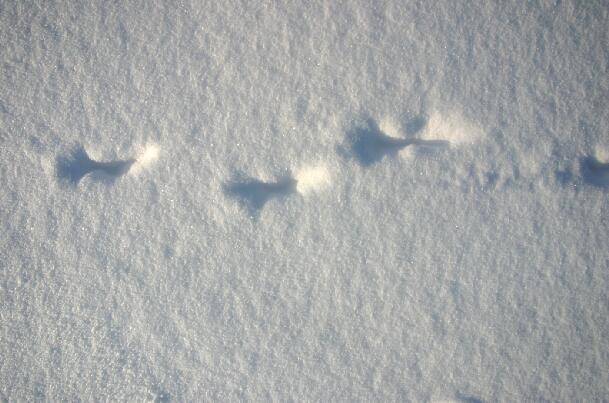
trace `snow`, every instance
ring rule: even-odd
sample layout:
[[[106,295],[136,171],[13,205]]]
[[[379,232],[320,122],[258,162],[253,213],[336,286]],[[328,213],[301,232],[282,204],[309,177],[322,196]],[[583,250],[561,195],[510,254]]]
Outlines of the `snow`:
[[[445,113],[433,112],[421,136],[422,138],[431,140],[432,139],[446,140],[455,145],[466,144],[470,144],[482,139],[484,134],[482,130],[474,124],[461,116],[455,112]]]
[[[323,165],[318,165],[316,166],[306,166],[299,170],[296,175],[296,190],[300,193],[305,195],[309,193],[322,190],[331,184],[331,176],[327,168]]]
[[[0,342],[0,399],[11,401],[52,400],[205,401],[604,401],[609,397],[609,157],[609,29],[608,2],[553,1],[527,2],[428,1],[184,2],[10,1],[0,2]]]
[[[128,172],[136,175],[140,174],[143,170],[148,168],[159,158],[160,152],[160,148],[157,144],[151,143],[152,144],[147,144],[141,148],[136,157],[133,164]]]

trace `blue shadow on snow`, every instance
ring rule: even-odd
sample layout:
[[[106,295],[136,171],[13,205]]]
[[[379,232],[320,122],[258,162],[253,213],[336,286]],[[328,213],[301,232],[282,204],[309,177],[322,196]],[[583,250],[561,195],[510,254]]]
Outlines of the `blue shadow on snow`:
[[[402,149],[409,146],[421,146],[429,149],[444,148],[449,146],[449,142],[444,140],[427,140],[412,138],[397,138],[391,137],[382,132],[377,123],[372,119],[367,119],[365,124],[352,130],[347,133],[347,138],[354,156],[362,166],[369,166],[380,161],[386,156],[394,156]],[[422,118],[411,122],[411,127],[407,128],[409,133],[414,133],[422,129],[426,121]]]
[[[135,161],[135,159],[120,160],[107,162],[100,162],[92,160],[88,155],[85,149],[79,145],[74,149],[70,155],[66,156],[58,157],[56,163],[57,173],[58,177],[67,181],[73,185],[77,185],[83,177],[94,172],[101,172],[105,178],[111,181],[125,174],[130,168]]]
[[[286,177],[276,182],[265,182],[252,178],[247,179],[241,182],[232,182],[224,185],[224,191],[226,195],[237,200],[254,215],[260,211],[268,201],[274,198],[282,198],[288,196],[296,191],[296,180],[290,177]]]
[[[594,186],[604,188],[609,188],[609,163],[603,163],[599,161],[593,157],[585,157],[580,159],[580,163],[581,173],[583,178],[585,182]]]

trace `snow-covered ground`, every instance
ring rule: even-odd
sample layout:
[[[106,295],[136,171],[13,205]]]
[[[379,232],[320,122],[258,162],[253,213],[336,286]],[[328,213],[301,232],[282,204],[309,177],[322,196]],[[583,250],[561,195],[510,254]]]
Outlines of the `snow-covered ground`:
[[[333,0],[317,1],[6,1],[0,6],[0,400],[257,401],[604,401],[609,393],[609,1],[477,1]]]

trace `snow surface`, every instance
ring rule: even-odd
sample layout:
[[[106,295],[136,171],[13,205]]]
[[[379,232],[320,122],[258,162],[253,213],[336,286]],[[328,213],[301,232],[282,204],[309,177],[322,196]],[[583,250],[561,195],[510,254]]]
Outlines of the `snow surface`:
[[[5,1],[0,2],[0,384],[0,400],[257,401],[601,401],[609,399],[609,2],[605,1],[436,1],[370,0],[291,2],[253,1]]]

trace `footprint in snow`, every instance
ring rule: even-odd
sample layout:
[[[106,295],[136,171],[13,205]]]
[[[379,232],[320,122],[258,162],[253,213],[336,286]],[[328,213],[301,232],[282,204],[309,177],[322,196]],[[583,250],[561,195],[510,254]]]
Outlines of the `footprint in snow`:
[[[381,129],[375,120],[368,119],[365,124],[355,128],[347,133],[347,141],[349,144],[353,155],[362,166],[367,167],[372,165],[380,161],[387,156],[394,157],[401,150],[407,147],[416,147],[426,151],[441,149],[446,148],[451,144],[445,140],[427,140],[416,138],[403,138],[390,136]],[[421,118],[411,121],[407,126],[407,130],[408,134],[413,134],[421,130],[425,125],[425,120]]]
[[[323,191],[331,185],[332,179],[330,172],[324,163],[316,164],[306,165],[297,170],[294,175],[287,175],[276,181],[266,182],[254,178],[248,177],[243,180],[234,180],[224,185],[224,193],[229,197],[237,200],[241,205],[247,209],[252,217],[256,217],[268,201],[272,199],[281,199],[286,197],[295,193],[305,196]]]
[[[234,181],[224,185],[224,191],[227,196],[237,200],[241,204],[249,211],[252,216],[256,216],[266,203],[272,199],[280,199],[296,192],[297,186],[297,181],[290,177],[286,177],[274,182],[266,182],[253,178],[249,178],[243,181]]]
[[[106,161],[96,161],[90,158],[83,146],[78,145],[66,156],[57,157],[56,166],[57,177],[75,186],[87,175],[92,175],[92,178],[96,180],[113,182],[113,181],[129,172],[137,172],[150,163],[158,158],[159,150],[157,145],[149,145],[135,158],[131,158],[122,160]]]
[[[602,162],[592,156],[591,156],[580,159],[580,168],[581,174],[585,182],[594,186],[604,188],[609,188],[609,162]]]

